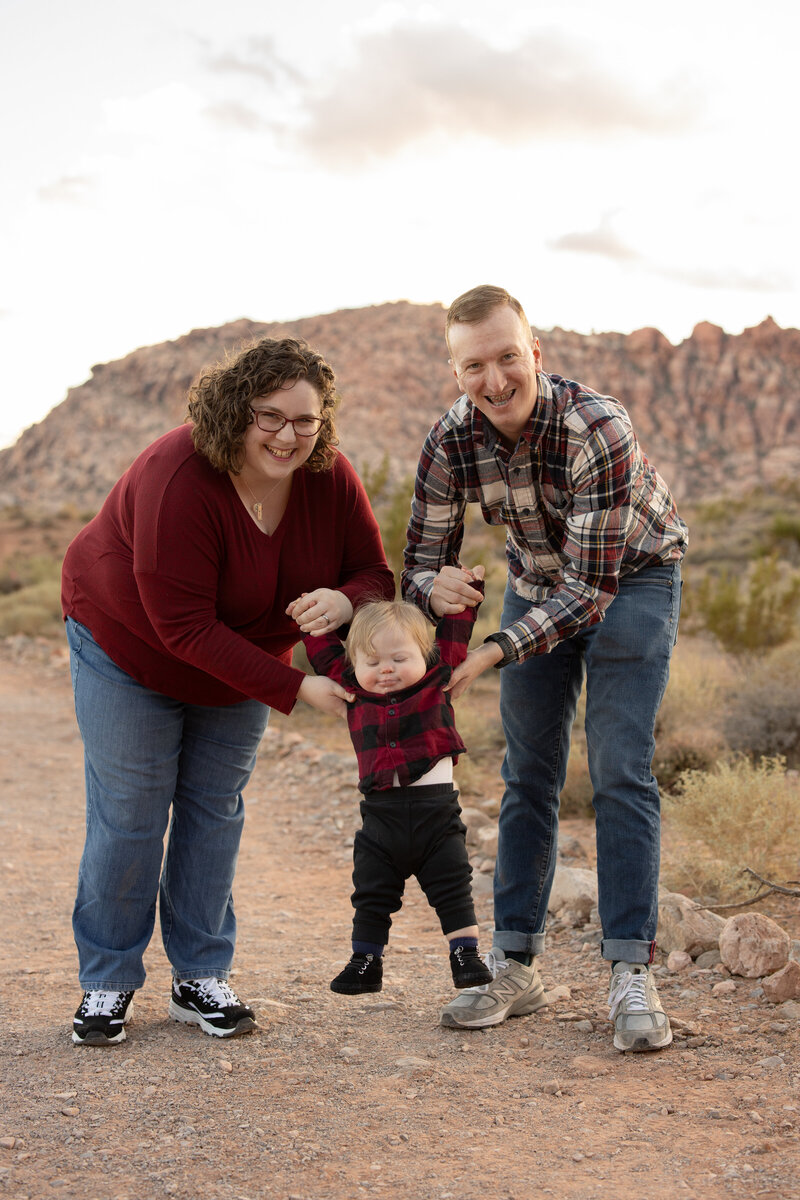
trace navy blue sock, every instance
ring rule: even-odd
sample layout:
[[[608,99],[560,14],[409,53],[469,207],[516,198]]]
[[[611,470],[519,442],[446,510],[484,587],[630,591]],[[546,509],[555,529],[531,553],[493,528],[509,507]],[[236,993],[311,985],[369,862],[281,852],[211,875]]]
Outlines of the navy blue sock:
[[[455,951],[458,947],[473,949],[477,949],[478,945],[478,939],[475,937],[456,937],[449,940],[449,948],[451,952]]]
[[[354,939],[352,941],[352,949],[354,954],[371,954],[375,957],[383,957],[384,945],[362,941],[358,941]]]

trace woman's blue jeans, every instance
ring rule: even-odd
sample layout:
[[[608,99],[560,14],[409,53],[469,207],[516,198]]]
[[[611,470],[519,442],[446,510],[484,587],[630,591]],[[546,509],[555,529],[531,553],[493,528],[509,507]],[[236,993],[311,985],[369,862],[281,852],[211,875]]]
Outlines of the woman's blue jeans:
[[[501,806],[494,890],[495,922],[494,944],[502,949],[538,955],[544,950],[547,909],[556,864],[559,798],[565,780],[571,732],[585,672],[586,680],[586,736],[596,822],[597,867],[603,958],[643,963],[652,958],[657,926],[660,853],[660,802],[657,784],[651,770],[656,716],[667,684],[671,654],[677,635],[681,591],[680,563],[648,568],[624,579],[602,622],[577,637],[560,643],[550,652],[501,669],[501,715],[507,746],[502,772],[506,788]],[[531,605],[508,587],[505,597],[502,628],[521,618]]]
[[[86,788],[86,837],[73,916],[73,929],[79,956],[79,976],[82,989],[136,990],[145,982],[143,955],[153,933],[157,895],[163,944],[177,980],[202,977],[228,978],[234,951],[236,927],[232,888],[244,818],[242,791],[254,768],[257,749],[266,727],[270,709],[253,700],[226,707],[191,706],[145,688],[113,663],[82,624],[66,619],[77,720],[84,744]],[[162,851],[169,822],[166,855]]]

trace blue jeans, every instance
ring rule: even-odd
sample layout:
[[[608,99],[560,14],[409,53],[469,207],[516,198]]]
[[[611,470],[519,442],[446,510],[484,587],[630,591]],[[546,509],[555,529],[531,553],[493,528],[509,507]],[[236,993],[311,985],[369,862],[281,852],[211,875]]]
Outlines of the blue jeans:
[[[552,651],[501,669],[501,715],[507,746],[502,774],[506,787],[501,806],[494,890],[495,922],[494,944],[502,949],[538,955],[544,950],[547,908],[556,864],[559,798],[565,780],[571,732],[585,671],[587,750],[596,819],[597,870],[603,958],[644,963],[652,958],[657,925],[660,852],[660,799],[652,768],[655,720],[667,683],[672,649],[676,641],[680,604],[680,563],[647,568],[624,579],[603,621],[580,635],[557,645]],[[521,618],[531,605],[508,587],[505,597],[502,628]]]
[[[254,700],[221,707],[192,706],[141,686],[107,656],[85,627],[68,618],[66,624],[77,719],[84,745],[86,788],[86,839],[80,866],[72,926],[79,955],[79,976],[82,989],[136,990],[145,982],[143,955],[152,935],[158,894],[162,939],[176,979],[228,976],[234,952],[236,927],[232,889],[244,816],[242,792],[254,768],[257,749],[267,724],[269,708]],[[163,842],[169,821],[169,837],[162,870]]]

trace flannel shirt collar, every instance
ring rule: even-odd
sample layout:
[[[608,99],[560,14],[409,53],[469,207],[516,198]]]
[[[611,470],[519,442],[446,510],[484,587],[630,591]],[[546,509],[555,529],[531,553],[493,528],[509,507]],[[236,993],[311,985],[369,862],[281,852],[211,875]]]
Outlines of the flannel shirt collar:
[[[541,442],[550,421],[554,398],[553,388],[550,378],[540,371],[537,375],[537,399],[527,424],[521,435],[521,439],[530,447],[536,446]],[[489,419],[466,397],[470,405],[471,424],[470,433],[474,445],[485,446],[491,450],[504,449],[502,442],[499,440]]]

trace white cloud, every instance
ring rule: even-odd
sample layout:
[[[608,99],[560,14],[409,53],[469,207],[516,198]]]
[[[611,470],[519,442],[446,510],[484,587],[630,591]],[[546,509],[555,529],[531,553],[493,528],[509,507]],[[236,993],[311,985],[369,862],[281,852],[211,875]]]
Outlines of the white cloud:
[[[268,36],[246,38],[241,51],[237,52],[229,50],[209,57],[206,64],[209,70],[220,75],[243,76],[250,80],[254,78],[271,87],[275,87],[289,81],[298,83],[303,81],[303,75],[295,66],[281,57],[276,51],[274,39]]]
[[[203,111],[203,115],[207,116],[215,123],[220,126],[244,132],[258,133],[269,127],[264,118],[253,108],[245,104],[235,101],[226,101],[207,106]]]
[[[405,23],[385,32],[370,33],[357,42],[354,62],[331,76],[322,92],[304,97],[306,123],[300,140],[313,157],[328,166],[358,166],[390,155],[431,134],[443,134],[450,138],[486,137],[504,145],[536,139],[602,137],[623,134],[676,135],[699,119],[700,103],[696,94],[677,84],[645,95],[635,89],[613,67],[594,60],[586,48],[552,32],[530,35],[513,49],[500,49],[457,25]]]
[[[593,230],[567,233],[548,242],[549,248],[559,251],[565,251],[596,255],[619,262],[640,260],[640,254],[620,239],[605,222]]]
[[[71,175],[65,176],[39,187],[37,193],[40,200],[45,203],[82,203],[92,191],[95,182],[92,177],[85,175]]]
[[[793,285],[791,277],[786,273],[775,270],[766,270],[762,273],[726,267],[699,266],[688,268],[658,268],[657,273],[665,278],[671,279],[693,288],[724,291],[732,291],[762,293],[771,293],[789,291]]]

